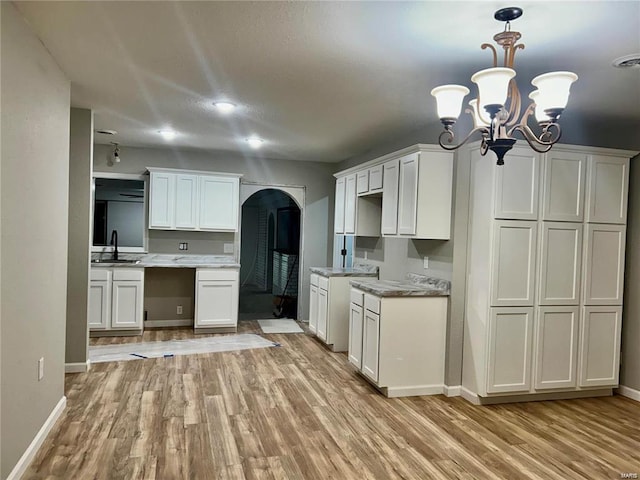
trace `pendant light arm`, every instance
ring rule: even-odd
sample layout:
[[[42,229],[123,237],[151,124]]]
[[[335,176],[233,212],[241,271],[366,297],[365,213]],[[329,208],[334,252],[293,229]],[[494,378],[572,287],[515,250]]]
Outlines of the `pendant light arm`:
[[[463,145],[467,143],[476,132],[481,132],[483,140],[483,142],[489,137],[490,133],[487,127],[483,126],[474,128],[459,144],[451,145],[455,138],[455,134],[450,126],[447,126],[440,134],[438,138],[438,142],[441,147],[446,150],[451,151],[455,150],[459,148]]]

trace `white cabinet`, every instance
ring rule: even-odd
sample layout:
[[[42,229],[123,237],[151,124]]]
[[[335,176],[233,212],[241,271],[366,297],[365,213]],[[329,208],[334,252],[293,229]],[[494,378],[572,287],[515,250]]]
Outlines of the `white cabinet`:
[[[448,301],[448,297],[441,296],[423,297],[406,296],[380,297],[351,288],[349,347],[348,357],[351,364],[369,381],[389,397],[438,394],[443,393]]]
[[[172,173],[151,171],[150,175],[149,228],[162,229],[172,229],[175,224],[174,216],[175,214],[175,196],[176,176]]]
[[[486,391],[490,393],[505,392],[520,392],[529,390],[531,383],[531,357],[533,322],[533,307],[506,307],[504,308],[492,308],[489,316],[488,345],[488,373]]]
[[[579,306],[544,306],[538,308],[535,323],[535,382],[534,386],[536,390],[566,388],[572,388],[576,386],[579,321]]]
[[[382,164],[369,168],[369,193],[380,192],[383,188],[383,165]]]
[[[345,181],[345,192],[344,215],[344,234],[355,234],[356,232],[356,174],[346,176]]]
[[[491,257],[491,306],[533,306],[534,298],[535,260],[537,235],[537,223],[525,221],[494,221],[493,250]]]
[[[364,310],[362,356],[362,373],[377,383],[378,379],[379,353],[380,318],[379,314],[372,312],[368,310]]]
[[[395,235],[397,232],[398,210],[398,192],[399,170],[399,162],[397,159],[384,163],[383,168],[384,182],[382,200],[382,208],[381,231],[382,235]]]
[[[542,219],[550,221],[582,222],[584,217],[584,202],[585,178],[588,155],[582,153],[552,149],[544,158],[544,168],[542,188]]]
[[[629,170],[629,158],[604,155],[591,155],[589,162],[587,180],[587,195],[586,222],[598,223],[626,224],[628,196]]]
[[[383,191],[382,190],[383,184],[383,165],[379,163],[379,165],[356,172],[356,191],[358,195],[367,195]]]
[[[619,378],[620,345],[622,306],[587,306],[583,307],[582,316],[580,341],[581,347],[579,385],[583,387],[594,387],[617,386]]]
[[[498,219],[537,220],[538,216],[538,198],[539,171],[541,160],[541,155],[525,148],[515,147],[507,155],[503,166],[496,166],[495,170],[494,211],[494,217]]]
[[[369,170],[367,169],[356,173],[356,191],[358,195],[368,193],[369,191]]]
[[[622,305],[624,273],[626,227],[622,225],[586,224],[585,229],[584,240],[585,244],[584,253],[584,284],[583,305]]]
[[[237,231],[239,219],[239,175],[231,174],[211,174],[182,170],[149,168],[150,176],[149,229],[212,231]]]
[[[617,384],[624,274],[629,152],[591,147],[557,145],[544,155],[521,147],[507,154],[504,167],[493,165],[493,159],[480,155],[479,144],[459,151],[459,165],[470,167],[470,185],[464,330],[463,387],[477,395],[480,403],[483,397],[523,395],[527,398],[547,392],[570,397],[580,390],[610,388]]]
[[[92,334],[97,334],[101,331],[139,331],[143,330],[144,274],[144,268],[123,267],[119,268],[93,267],[91,271],[89,309],[89,328]]]
[[[194,325],[196,330],[209,329],[213,328],[226,330],[231,329],[235,330],[237,326],[238,312],[239,278],[239,272],[235,269],[211,268],[197,268],[196,274],[195,316]]]
[[[539,284],[538,304],[543,305],[578,305],[580,300],[583,226],[581,223],[558,222],[542,222],[540,236],[541,254],[539,274]]]
[[[235,177],[222,177],[206,175],[199,175],[200,204],[199,230],[222,231],[237,231],[238,227],[239,217],[238,213],[239,207],[239,179]]]
[[[419,155],[416,153],[401,158],[399,162],[399,178],[398,201],[398,224],[397,233],[401,235],[416,235],[416,222],[418,195],[418,163]]]
[[[176,186],[175,190],[176,194],[175,209],[175,225],[176,229],[196,229],[198,226],[198,175],[178,174],[176,177]]]
[[[314,335],[334,351],[338,352],[347,351],[349,347],[350,323],[350,288],[349,281],[354,280],[375,280],[376,276],[352,274],[348,276],[342,276],[338,275],[328,276],[311,273],[309,328]]]
[[[310,300],[309,323],[309,329],[312,334],[316,334],[317,330],[318,318],[318,288],[317,284],[318,280],[318,274],[311,274],[310,279]]]
[[[335,201],[334,224],[334,232],[337,234],[344,234],[345,206],[345,190],[346,178],[342,177],[336,180]]]

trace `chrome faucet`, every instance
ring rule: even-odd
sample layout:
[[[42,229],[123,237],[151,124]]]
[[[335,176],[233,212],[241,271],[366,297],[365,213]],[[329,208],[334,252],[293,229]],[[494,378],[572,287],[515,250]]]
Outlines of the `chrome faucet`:
[[[114,229],[112,232],[110,244],[114,246],[113,255],[113,260],[118,260],[118,235],[117,230]]]

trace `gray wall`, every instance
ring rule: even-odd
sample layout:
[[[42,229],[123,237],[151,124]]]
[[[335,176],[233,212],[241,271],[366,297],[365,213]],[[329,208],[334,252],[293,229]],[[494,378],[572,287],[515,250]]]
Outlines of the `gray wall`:
[[[266,184],[306,186],[305,217],[303,223],[303,232],[305,256],[301,271],[303,275],[302,297],[299,299],[303,316],[308,316],[309,276],[309,267],[331,265],[332,233],[335,183],[331,173],[336,172],[336,165],[331,163],[305,162],[266,159],[259,157],[247,157],[235,152],[217,152],[183,149],[133,148],[121,147],[120,152],[121,162],[109,167],[108,160],[112,152],[111,147],[106,145],[94,145],[94,171],[143,174],[147,167],[175,168],[243,174],[242,182]],[[190,240],[195,232],[178,232],[183,240],[190,242],[189,253],[193,253]],[[154,244],[150,237],[150,252]]]
[[[639,293],[640,279],[640,156],[636,156],[631,162],[629,193],[626,256],[625,281],[622,333],[621,371],[620,384],[640,391],[640,297]]]
[[[11,2],[1,2],[1,86],[0,90],[1,116],[1,239],[0,264],[2,333],[1,344],[2,422],[0,434],[2,447],[0,478],[6,478],[64,394],[65,333],[66,313],[69,158],[69,130],[70,84],[54,60],[21,17]],[[42,356],[45,360],[44,377],[40,382],[37,378],[37,362]]]
[[[181,231],[149,230],[149,239],[148,250],[153,253],[170,254],[213,255],[230,255],[224,253],[224,244],[234,244],[235,249],[235,234],[232,232],[189,232]],[[188,251],[179,251],[178,245],[185,242],[188,243]]]
[[[66,352],[65,359],[67,363],[86,363],[88,356],[88,294],[90,259],[91,229],[91,185],[93,142],[93,115],[91,110],[86,109],[72,108],[70,114],[69,171],[69,198],[67,302]]]

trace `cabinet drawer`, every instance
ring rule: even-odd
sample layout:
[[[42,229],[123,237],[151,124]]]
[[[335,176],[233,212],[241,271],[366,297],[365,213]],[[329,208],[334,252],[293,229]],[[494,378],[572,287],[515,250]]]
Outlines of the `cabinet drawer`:
[[[142,281],[144,278],[144,268],[113,268],[113,281]]]
[[[196,281],[217,280],[236,280],[238,277],[238,271],[234,269],[216,268],[218,269],[197,269],[196,274]]]
[[[318,287],[324,289],[324,290],[328,290],[329,279],[327,277],[319,276],[318,277]]]
[[[364,294],[361,290],[354,289],[352,287],[350,297],[350,302],[357,305],[361,307],[363,306],[363,298]]]
[[[90,280],[95,281],[105,280],[109,280],[110,270],[111,269],[99,267],[97,268],[91,268],[90,275]]]
[[[318,280],[319,276],[316,274],[311,274],[310,277],[310,285],[318,287]]]
[[[380,299],[377,297],[368,294],[364,294],[364,303],[365,309],[378,314],[380,313]]]

